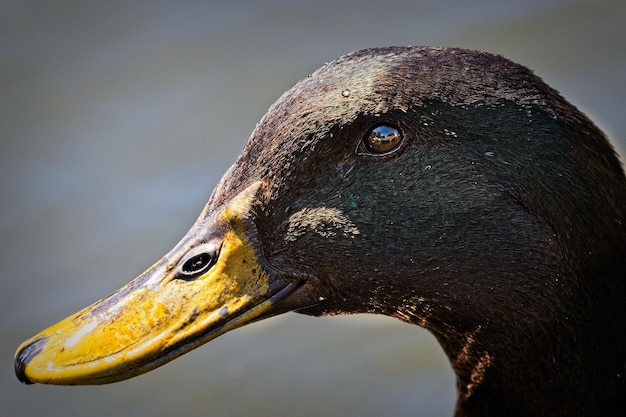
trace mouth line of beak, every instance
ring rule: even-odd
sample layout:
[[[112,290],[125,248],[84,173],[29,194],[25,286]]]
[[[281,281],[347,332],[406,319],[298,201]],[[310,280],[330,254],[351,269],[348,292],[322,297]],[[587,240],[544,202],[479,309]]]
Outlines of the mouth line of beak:
[[[233,317],[228,317],[228,312],[224,312],[220,309],[214,313],[222,316],[225,320],[222,324],[218,323],[214,324],[208,332],[197,335],[192,334],[183,338],[173,346],[170,352],[165,355],[165,358],[160,358],[156,360],[159,364],[164,363],[210,341],[218,336],[247,324],[266,318],[272,315],[273,307],[278,303],[288,297],[299,289],[303,285],[302,281],[288,283],[269,297],[256,304],[254,304],[248,309]],[[212,315],[206,318],[207,323],[211,318]]]
[[[141,354],[133,360],[123,361],[118,365],[91,375],[83,380],[75,380],[69,384],[86,384],[95,385],[108,383],[138,375],[156,368],[210,341],[225,333],[247,324],[272,316],[275,305],[296,292],[305,284],[303,280],[288,282],[270,296],[252,305],[235,316],[229,318],[229,312],[220,307],[202,321],[208,324],[194,323],[194,328],[207,328],[207,332],[191,332],[183,335],[165,350],[151,354],[147,358]],[[34,340],[19,351],[15,360],[15,374],[23,384],[31,384],[35,382],[46,382],[41,380],[33,381],[27,376],[25,370],[30,361],[38,355],[47,341],[48,337],[43,337]],[[160,339],[157,337],[143,342],[129,344],[122,349],[105,356],[97,357],[92,360],[72,363],[70,367],[87,365],[128,353],[129,354],[146,349]],[[177,330],[182,331],[187,326],[183,326]],[[220,317],[215,322],[216,315]]]
[[[197,334],[190,334],[184,337],[172,346],[169,352],[165,352],[151,361],[145,363],[136,368],[143,373],[156,368],[214,339],[223,334],[242,326],[271,316],[272,307],[296,291],[304,284],[301,282],[289,282],[274,294],[258,303],[253,305],[248,309],[233,317],[228,318],[228,313],[225,314],[219,309],[205,320],[209,322],[214,314],[222,315],[225,320],[223,323],[218,322],[212,325],[208,332]],[[112,376],[112,375],[103,375],[98,378],[94,378],[94,381]],[[132,364],[128,363],[126,369],[119,369],[124,370],[132,369]]]

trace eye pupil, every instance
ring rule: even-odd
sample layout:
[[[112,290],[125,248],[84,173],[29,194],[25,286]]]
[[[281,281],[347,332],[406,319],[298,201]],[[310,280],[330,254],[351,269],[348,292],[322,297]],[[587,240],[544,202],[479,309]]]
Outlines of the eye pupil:
[[[196,255],[185,261],[181,268],[182,272],[188,274],[194,274],[199,272],[203,270],[211,263],[212,259],[211,254],[207,253],[201,253]]]
[[[381,125],[374,128],[368,133],[364,139],[364,144],[367,151],[376,154],[384,154],[392,151],[399,146],[402,140],[402,136],[399,130],[393,127],[386,125]]]

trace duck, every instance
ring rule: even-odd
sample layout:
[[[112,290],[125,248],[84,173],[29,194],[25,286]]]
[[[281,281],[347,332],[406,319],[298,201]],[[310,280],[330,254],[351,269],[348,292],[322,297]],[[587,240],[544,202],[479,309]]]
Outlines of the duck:
[[[458,398],[454,416],[614,416],[621,413],[626,392],[626,179],[619,157],[604,133],[588,118],[530,70],[499,55],[467,49],[434,47],[388,47],[359,50],[328,63],[282,94],[257,125],[237,160],[222,177],[193,226],[173,249],[125,287],[23,342],[15,354],[15,373],[22,383],[72,385],[112,383],[143,374],[233,329],[289,311],[315,316],[360,313],[388,315],[429,330],[440,344],[456,374]]]

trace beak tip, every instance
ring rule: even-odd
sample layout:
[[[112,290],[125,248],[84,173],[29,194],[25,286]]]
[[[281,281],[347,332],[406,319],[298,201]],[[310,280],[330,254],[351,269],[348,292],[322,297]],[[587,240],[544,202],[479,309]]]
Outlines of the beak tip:
[[[26,373],[26,367],[30,362],[42,349],[47,339],[45,338],[39,338],[19,348],[15,357],[14,366],[15,374],[19,381],[26,385],[34,384],[34,381],[29,378]]]

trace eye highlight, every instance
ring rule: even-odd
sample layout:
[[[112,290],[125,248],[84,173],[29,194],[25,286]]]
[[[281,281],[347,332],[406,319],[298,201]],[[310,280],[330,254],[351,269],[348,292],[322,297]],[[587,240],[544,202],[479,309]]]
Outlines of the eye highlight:
[[[397,128],[387,125],[380,125],[370,130],[364,137],[362,140],[362,146],[367,154],[384,155],[390,153],[400,146],[403,139],[401,132]]]

